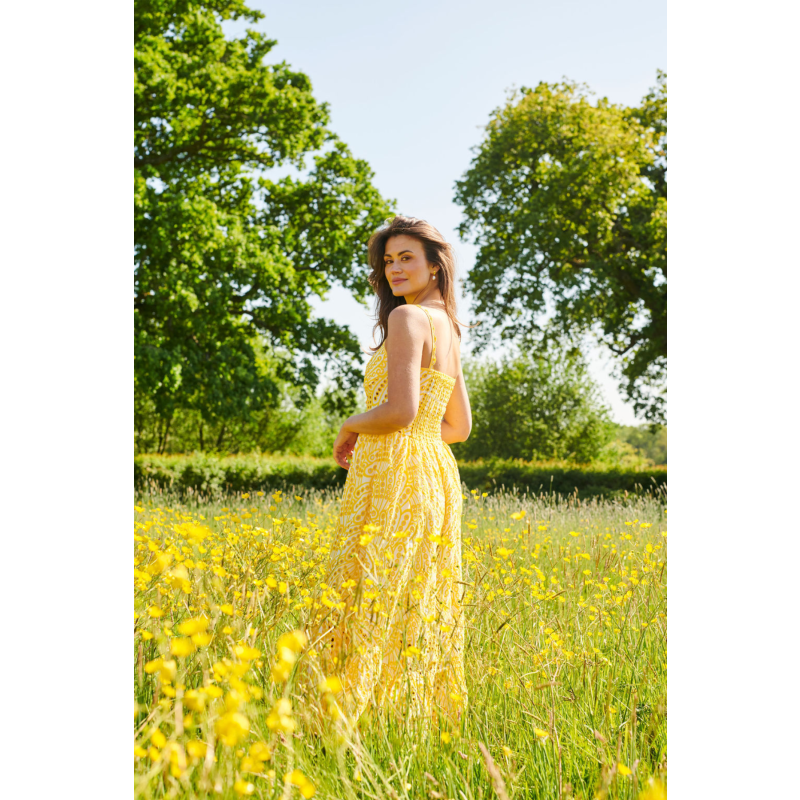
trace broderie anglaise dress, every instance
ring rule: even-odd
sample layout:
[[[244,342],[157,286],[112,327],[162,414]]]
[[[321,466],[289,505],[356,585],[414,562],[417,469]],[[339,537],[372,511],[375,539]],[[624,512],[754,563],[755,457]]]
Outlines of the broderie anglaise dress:
[[[371,701],[407,719],[420,716],[437,717],[437,711],[455,722],[467,699],[464,672],[464,629],[460,599],[462,490],[458,468],[450,447],[441,440],[441,423],[456,380],[436,368],[436,334],[429,311],[419,306],[427,314],[432,334],[431,366],[421,369],[419,411],[408,427],[383,436],[359,434],[350,463],[325,583],[319,586],[321,602],[317,618],[310,627],[310,642],[319,657],[320,670],[341,680],[344,710],[356,719]],[[387,401],[388,380],[386,351],[382,344],[367,364],[364,381],[368,410]]]

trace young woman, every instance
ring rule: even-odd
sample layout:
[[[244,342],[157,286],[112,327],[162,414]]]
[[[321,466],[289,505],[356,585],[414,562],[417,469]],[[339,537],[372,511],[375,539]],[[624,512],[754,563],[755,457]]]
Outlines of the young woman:
[[[340,698],[344,710],[356,719],[370,703],[407,719],[418,717],[459,719],[467,699],[464,672],[464,629],[460,603],[462,490],[457,465],[448,444],[466,440],[471,430],[471,412],[460,364],[460,330],[455,307],[455,264],[451,247],[434,227],[422,220],[397,216],[376,232],[369,241],[370,281],[377,296],[377,325],[382,338],[366,367],[364,382],[368,411],[346,419],[332,449],[337,463],[348,471],[334,545],[321,595],[320,612],[310,631],[310,643],[326,676],[337,675],[343,687]]]

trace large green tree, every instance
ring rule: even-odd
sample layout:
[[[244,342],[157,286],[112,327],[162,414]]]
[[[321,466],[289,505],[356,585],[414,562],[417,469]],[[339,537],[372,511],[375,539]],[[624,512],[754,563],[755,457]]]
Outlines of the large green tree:
[[[321,378],[311,356],[324,356],[343,392],[332,396],[350,398],[361,377],[361,352],[351,331],[324,319],[312,319],[311,296],[323,297],[334,283],[342,285],[363,301],[368,294],[365,241],[391,209],[372,184],[373,174],[328,128],[329,108],[314,99],[309,78],[283,63],[269,65],[265,60],[276,43],[253,29],[237,38],[224,35],[222,21],[241,18],[254,23],[264,16],[238,0],[135,0],[134,181],[135,237],[135,390],[167,422],[177,408],[196,410],[207,423],[246,418],[253,411],[279,402],[279,381],[288,380],[310,398]],[[275,167],[284,167],[282,179],[273,178]],[[266,347],[268,359],[256,356]]]
[[[476,263],[466,280],[466,291],[472,297],[477,315],[487,323],[475,332],[480,350],[498,333],[502,339],[535,340],[547,335],[580,337],[590,330],[616,355],[621,385],[639,415],[652,422],[662,422],[666,412],[667,307],[666,222],[666,75],[659,71],[656,85],[637,108],[611,104],[606,98],[591,103],[586,87],[567,82],[520,89],[493,113],[467,173],[456,184],[455,201],[463,207],[461,237],[474,239],[479,248]]]

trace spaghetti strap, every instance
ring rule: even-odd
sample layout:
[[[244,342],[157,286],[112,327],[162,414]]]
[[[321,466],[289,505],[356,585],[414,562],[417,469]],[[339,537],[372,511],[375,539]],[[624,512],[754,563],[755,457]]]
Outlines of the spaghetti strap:
[[[424,311],[428,318],[429,323],[431,328],[432,336],[432,351],[431,360],[428,369],[433,369],[436,361],[436,337],[434,325],[430,313],[423,306],[419,305],[420,308]]]

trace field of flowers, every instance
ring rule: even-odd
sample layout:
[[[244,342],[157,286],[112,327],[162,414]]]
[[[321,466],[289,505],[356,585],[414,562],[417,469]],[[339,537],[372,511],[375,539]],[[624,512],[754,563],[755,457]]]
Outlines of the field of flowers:
[[[252,493],[199,501],[149,493],[136,497],[134,543],[135,623],[134,658],[135,712],[135,797],[276,798],[486,800],[490,798],[627,798],[655,800],[666,798],[666,510],[655,497],[587,503],[528,495],[465,493],[462,536],[468,706],[459,726],[425,730],[368,712],[354,725],[333,700],[339,687],[335,675],[309,689],[297,679],[309,647],[304,635],[335,532],[339,495],[310,491],[300,495]]]

